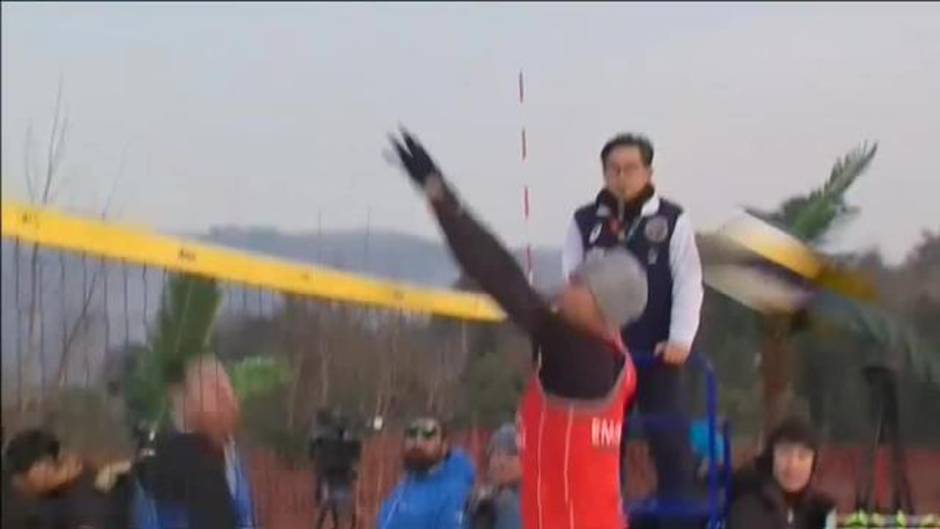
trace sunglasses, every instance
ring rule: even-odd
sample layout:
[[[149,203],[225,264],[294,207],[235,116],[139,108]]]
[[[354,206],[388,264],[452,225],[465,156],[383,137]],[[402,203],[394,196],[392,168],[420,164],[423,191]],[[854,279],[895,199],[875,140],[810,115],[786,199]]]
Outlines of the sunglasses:
[[[430,440],[438,436],[440,430],[436,425],[410,425],[405,431],[405,439],[415,439]]]

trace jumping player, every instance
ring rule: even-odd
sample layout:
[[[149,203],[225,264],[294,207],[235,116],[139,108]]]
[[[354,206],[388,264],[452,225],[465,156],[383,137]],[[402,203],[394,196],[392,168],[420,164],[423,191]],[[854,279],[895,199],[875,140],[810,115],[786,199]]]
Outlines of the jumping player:
[[[391,138],[402,166],[416,186],[423,191],[455,258],[466,273],[497,301],[514,323],[528,333],[533,342],[536,374],[529,383],[518,412],[523,475],[521,494],[523,525],[526,529],[623,529],[627,523],[623,513],[619,472],[619,448],[625,405],[635,392],[636,374],[619,332],[622,327],[642,315],[647,299],[647,281],[641,265],[623,249],[615,249],[586,260],[572,274],[569,282],[552,302],[546,301],[532,288],[512,255],[485,229],[461,203],[423,147],[409,133],[402,131],[402,139]]]

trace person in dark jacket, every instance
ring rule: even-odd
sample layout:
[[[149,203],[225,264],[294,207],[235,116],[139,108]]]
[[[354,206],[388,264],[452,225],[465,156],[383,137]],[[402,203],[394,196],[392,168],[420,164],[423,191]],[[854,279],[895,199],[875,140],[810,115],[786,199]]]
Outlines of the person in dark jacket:
[[[121,506],[112,493],[113,480],[92,469],[75,455],[61,449],[58,438],[46,430],[32,429],[21,432],[11,440],[4,454],[4,488],[3,529],[116,529],[126,527],[124,512],[120,512]],[[110,482],[104,487],[101,482]]]
[[[703,297],[702,268],[692,223],[681,206],[660,196],[653,183],[653,146],[648,138],[637,134],[620,134],[610,139],[601,149],[600,158],[605,185],[593,201],[576,210],[571,220],[562,255],[563,275],[567,278],[579,264],[592,255],[610,248],[622,248],[633,254],[644,269],[648,280],[648,302],[640,317],[622,328],[623,341],[634,357],[648,359],[638,363],[637,396],[630,406],[636,405],[643,414],[670,415],[669,428],[650,427],[645,431],[657,476],[656,498],[668,502],[687,500],[694,490],[694,463],[689,441],[689,420],[684,389],[687,369],[683,367],[690,355],[699,324]],[[626,443],[621,448],[621,465],[625,470]],[[621,480],[629,481],[628,472],[623,473]]]
[[[315,433],[309,447],[309,452],[315,470],[314,493],[318,509],[316,528],[325,527],[327,514],[331,515],[333,528],[339,528],[342,521],[344,526],[357,527],[357,509],[355,493],[358,476],[358,467],[362,451],[362,441],[357,439],[345,424],[345,420],[327,410],[322,410],[318,413]]]
[[[820,529],[834,527],[835,505],[831,498],[813,489],[812,480],[818,461],[818,442],[816,434],[806,422],[798,418],[790,418],[783,421],[770,435],[764,451],[754,462],[752,466],[737,474],[733,488],[735,495],[731,503],[727,525],[728,529]]]

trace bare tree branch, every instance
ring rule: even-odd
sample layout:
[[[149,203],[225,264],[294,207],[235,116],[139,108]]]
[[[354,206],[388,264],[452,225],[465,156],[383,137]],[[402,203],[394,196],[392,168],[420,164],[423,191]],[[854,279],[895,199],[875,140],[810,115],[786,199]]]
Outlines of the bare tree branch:
[[[41,204],[47,204],[52,184],[58,164],[56,151],[58,151],[64,140],[64,135],[57,136],[61,117],[61,105],[63,82],[60,76],[57,92],[55,108],[48,146],[47,155],[46,173],[41,200]]]
[[[31,169],[32,163],[31,157],[33,138],[32,124],[30,123],[27,128],[24,149],[24,177],[28,196],[31,203],[35,203],[36,201],[35,191],[33,187],[33,174]]]
[[[45,203],[54,203],[58,192],[62,189],[66,177],[59,177],[58,172],[64,158],[66,145],[65,140],[69,125],[69,121],[68,114],[66,109],[61,117],[62,121],[59,127],[58,135],[56,139],[56,146],[49,164],[48,172],[55,175],[51,181]],[[53,186],[53,183],[58,185]]]
[[[81,311],[74,321],[64,343],[60,358],[55,387],[60,388],[64,385],[67,374],[70,354],[79,330],[87,318],[90,302],[93,296],[99,275],[100,269],[96,269],[91,279],[90,288],[83,295]],[[65,313],[61,316],[65,319]]]
[[[66,141],[69,125],[67,110],[63,110],[63,81],[60,76],[47,149],[46,165],[41,195],[37,197],[34,182],[36,174],[33,170],[33,135],[32,124],[27,129],[27,136],[24,157],[24,169],[28,195],[32,202],[47,205],[54,201],[57,189],[56,185],[59,171],[66,152]],[[40,312],[41,282],[39,275],[40,256],[38,244],[32,244],[30,259],[30,305],[29,309],[27,359],[35,357],[36,353],[43,354],[38,349],[36,332],[42,327],[40,321],[43,316]],[[83,323],[87,320],[90,303],[94,294],[99,275],[97,269],[92,278],[91,287],[88,291],[83,293],[82,307],[64,340],[54,387],[61,388],[67,376],[70,354]],[[62,318],[68,317],[63,313]]]
[[[100,217],[103,219],[108,216],[113,198],[115,194],[119,182],[124,176],[126,165],[126,159],[129,146],[129,143],[126,143],[122,150],[117,173],[112,181],[112,184],[109,192],[105,199],[105,203],[100,213]]]

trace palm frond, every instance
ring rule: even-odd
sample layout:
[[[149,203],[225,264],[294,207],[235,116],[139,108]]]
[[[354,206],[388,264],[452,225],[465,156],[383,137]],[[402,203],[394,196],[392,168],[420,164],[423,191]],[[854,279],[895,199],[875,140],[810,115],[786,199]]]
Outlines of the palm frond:
[[[773,213],[762,213],[774,224],[785,227],[790,233],[809,243],[817,244],[823,241],[824,237],[838,224],[854,216],[858,210],[846,204],[845,195],[848,190],[868,168],[877,151],[877,142],[870,145],[865,143],[851,151],[833,165],[829,178],[821,187],[806,195],[792,197],[786,200]]]
[[[811,315],[818,326],[834,327],[848,333],[864,346],[869,355],[874,355],[873,361],[880,364],[896,365],[907,370],[918,379],[929,384],[940,386],[940,351],[933,350],[912,327],[897,317],[874,305],[823,292],[809,308]]]
[[[235,364],[231,370],[231,379],[234,390],[240,401],[244,402],[253,398],[267,394],[287,383],[290,377],[288,367],[282,362],[270,357],[262,356],[252,356],[244,359]]]
[[[215,281],[187,275],[177,275],[170,278],[165,288],[165,294],[158,316],[158,327],[151,343],[151,351],[158,360],[168,382],[180,381],[187,361],[206,352],[208,347],[217,311],[221,301],[221,294]]]
[[[788,231],[788,227],[777,211],[771,212],[751,207],[745,207],[744,209],[746,213],[768,224],[784,231]]]
[[[165,285],[155,331],[150,338],[148,346],[140,355],[125,387],[125,398],[127,407],[135,421],[158,423],[163,420],[167,407],[169,386],[182,380],[187,362],[193,358],[207,352],[212,329],[221,299],[221,294],[215,281],[186,275],[174,275],[169,277]]]
[[[168,399],[166,383],[162,368],[157,357],[148,350],[139,356],[133,370],[129,375],[124,385],[124,398],[127,411],[132,424],[145,423],[155,425],[160,421],[167,406]]]

